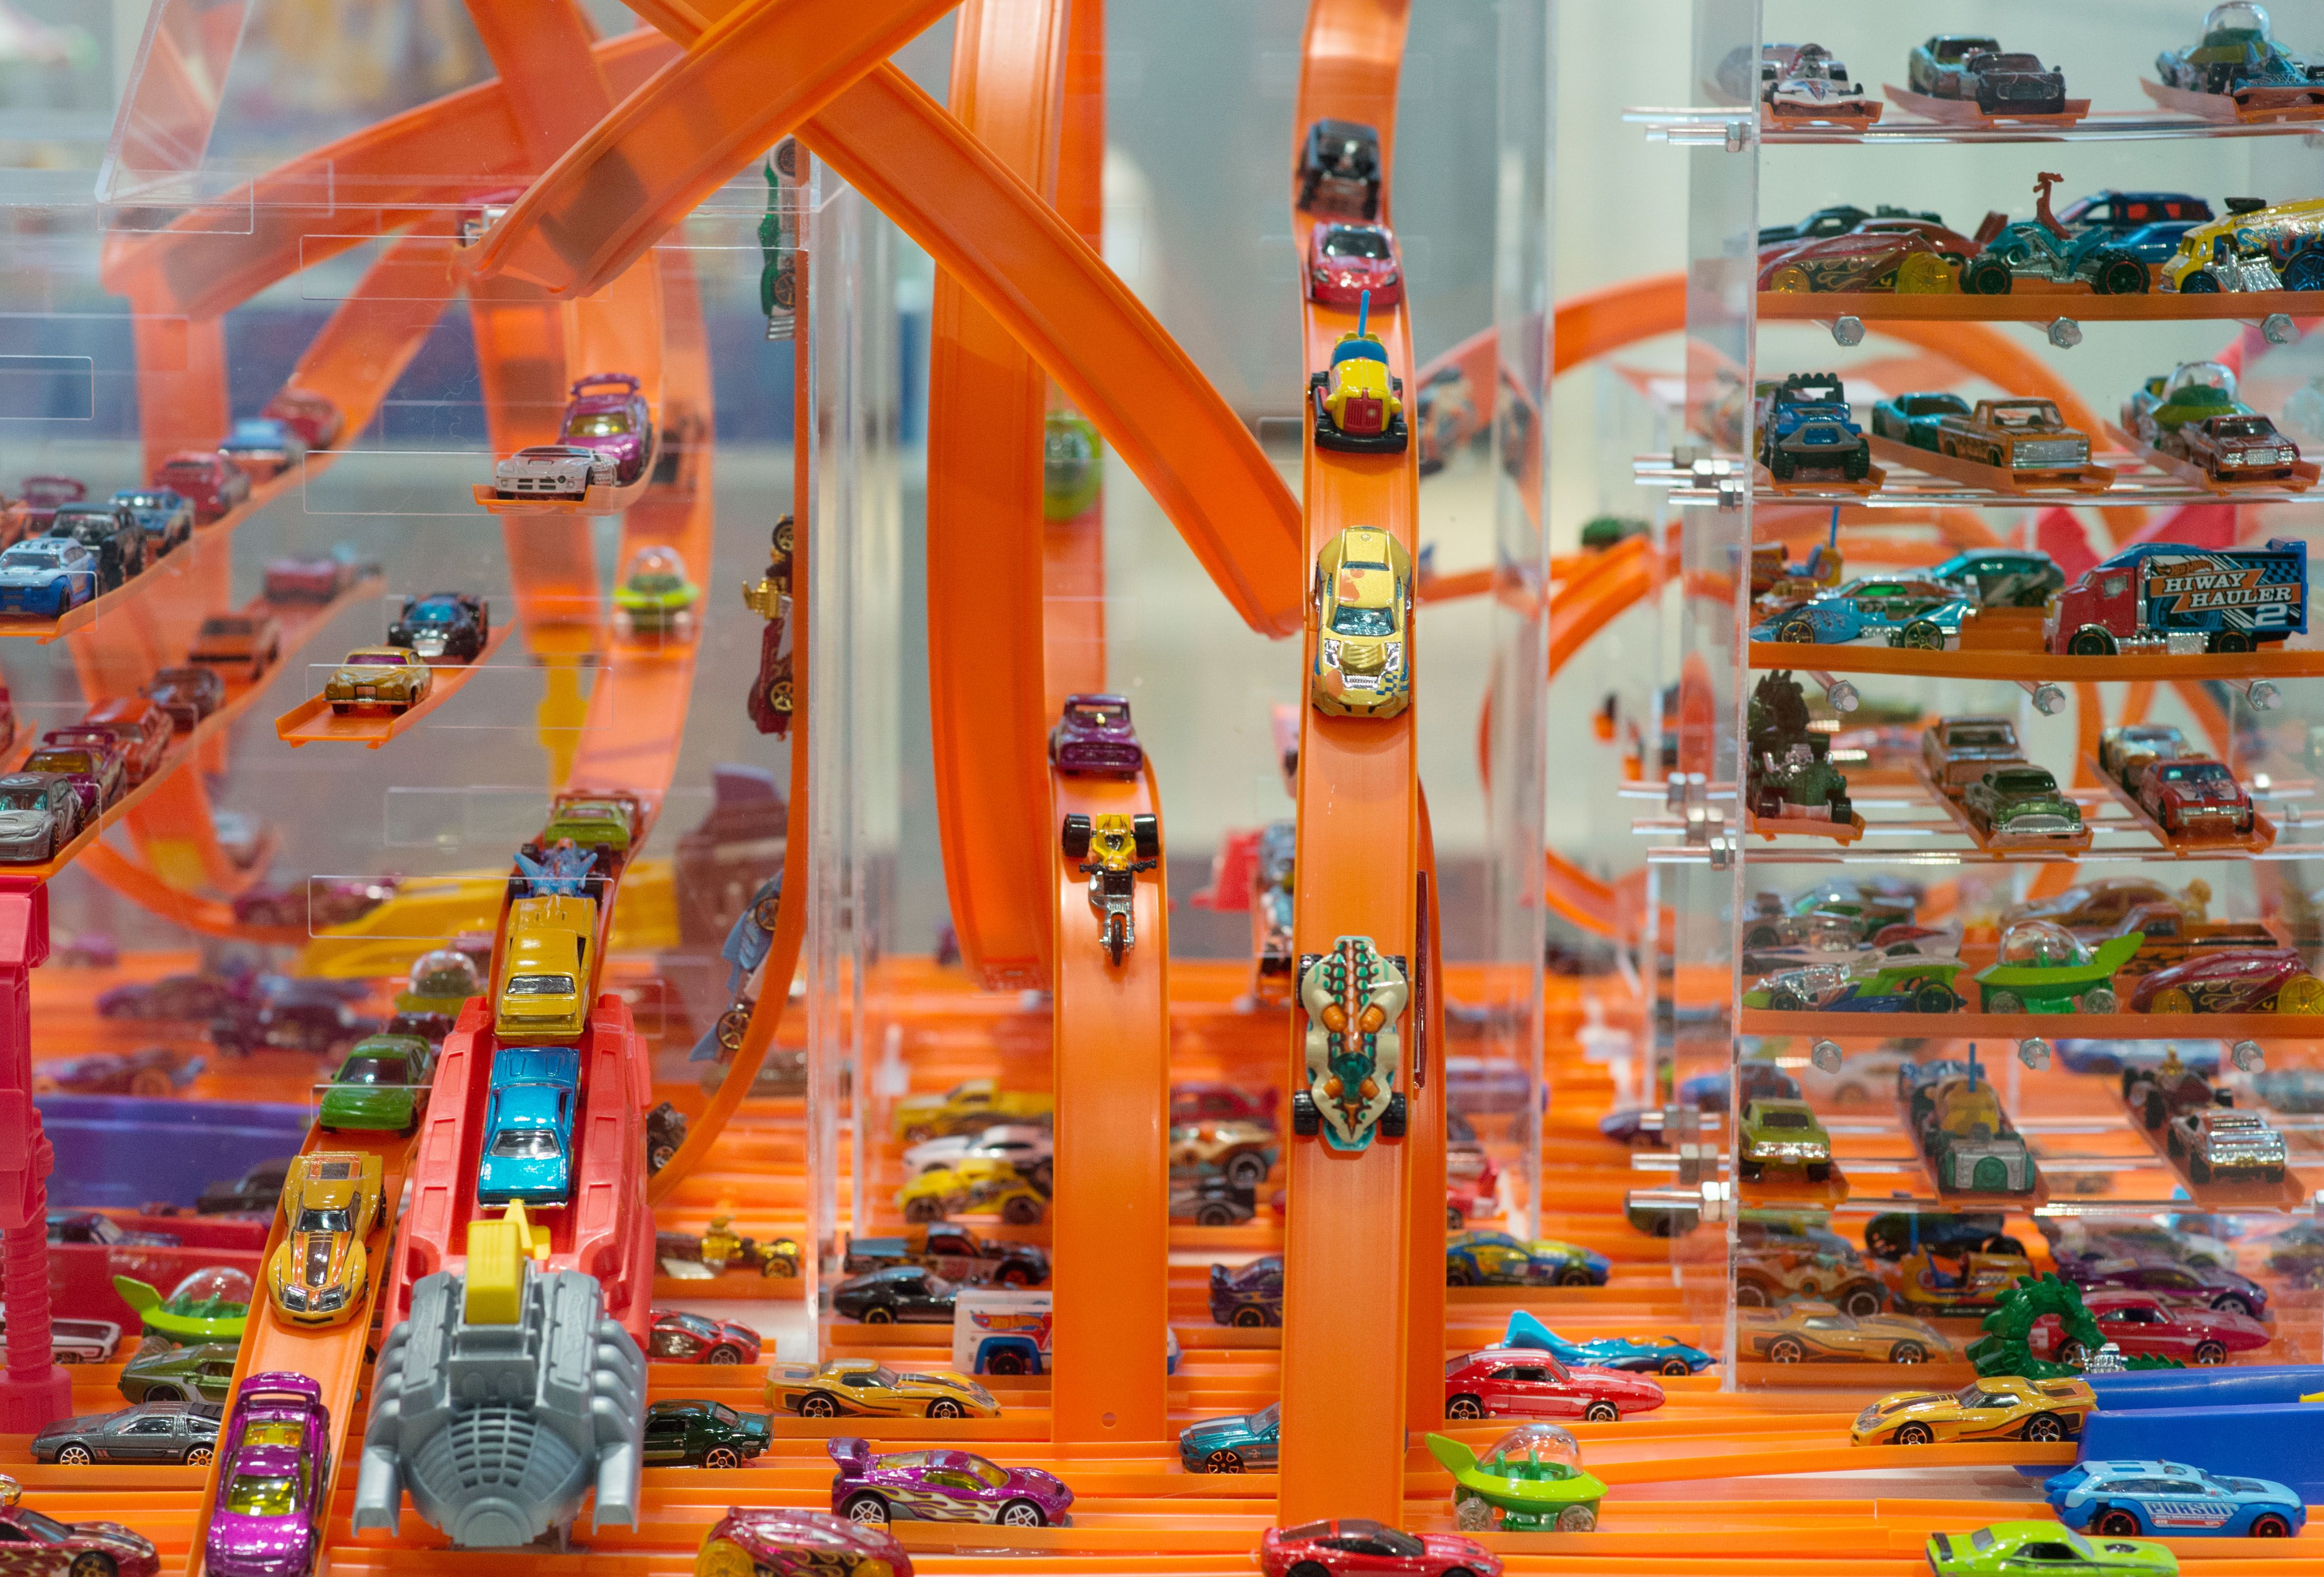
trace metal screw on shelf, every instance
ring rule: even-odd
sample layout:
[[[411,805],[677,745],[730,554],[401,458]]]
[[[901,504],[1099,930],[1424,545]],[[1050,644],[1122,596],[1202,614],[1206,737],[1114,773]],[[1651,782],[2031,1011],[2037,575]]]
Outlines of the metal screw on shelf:
[[[1744,503],[1744,483],[1738,478],[1722,478],[1718,480],[1716,507],[1721,512],[1733,512],[1741,510]]]
[[[1834,1042],[1829,1039],[1818,1039],[1811,1049],[1811,1060],[1817,1069],[1827,1074],[1837,1074],[1843,1064],[1843,1050]]]
[[[2293,342],[2297,336],[2294,321],[2288,313],[2273,312],[2265,316],[2258,325],[2264,337],[2270,345],[2286,345]]]
[[[1726,152],[1739,153],[1749,144],[1753,123],[1743,119],[1733,119],[1727,122],[1724,128],[1724,145]]]
[[[2020,1061],[2027,1069],[2038,1071],[2046,1069],[2052,1062],[2052,1049],[2046,1041],[2039,1037],[2030,1037],[2018,1044],[2017,1053]]]
[[[1842,679],[1838,679],[1828,672],[1809,670],[1809,676],[1823,689],[1828,702],[1836,712],[1842,714],[1853,712],[1860,705],[1860,693],[1851,682]]]
[[[2265,1071],[2265,1055],[2263,1048],[2255,1041],[2244,1040],[2235,1044],[2230,1052],[2231,1058],[2236,1067],[2243,1072],[2255,1074]]]
[[[2031,698],[2035,710],[2044,716],[2056,715],[2065,705],[2065,697],[2062,688],[2052,682],[2020,679],[2016,682]]]
[[[1850,348],[1862,344],[1866,335],[1865,327],[1860,318],[1853,315],[1840,315],[1831,324],[1831,332],[1837,345],[1846,348]]]
[[[2280,693],[2275,684],[2271,681],[2262,679],[2250,682],[2246,691],[2246,700],[2254,710],[2264,711],[2273,710],[2279,702]]]
[[[2046,328],[2047,336],[2052,346],[2061,348],[2070,348],[2080,345],[2083,337],[2079,321],[2070,318],[2061,317],[2050,322]]]

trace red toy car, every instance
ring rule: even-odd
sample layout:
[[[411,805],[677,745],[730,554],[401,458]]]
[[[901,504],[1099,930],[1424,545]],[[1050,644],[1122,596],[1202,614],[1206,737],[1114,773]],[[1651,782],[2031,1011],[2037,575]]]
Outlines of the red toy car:
[[[2143,977],[2131,995],[2130,1011],[2144,1013],[2324,1013],[2324,982],[2310,972],[2300,953],[2291,948],[2219,948]]]
[[[51,475],[40,475],[23,478],[21,500],[14,513],[19,524],[14,536],[46,534],[60,505],[84,501],[88,494],[85,484],[75,478]]]
[[[1218,1081],[1181,1081],[1171,1085],[1170,1127],[1192,1123],[1235,1120],[1252,1122],[1273,1129],[1277,1124],[1277,1090],[1271,1087],[1256,1096],[1236,1086]]]
[[[1590,1368],[1569,1368],[1546,1353],[1534,1349],[1499,1348],[1483,1350],[1447,1364],[1444,1384],[1446,1418],[1466,1420],[1504,1416],[1609,1421],[1660,1407],[1665,1399],[1662,1387],[1651,1379],[1616,1370]]]
[[[1401,301],[1401,274],[1393,236],[1386,226],[1368,223],[1317,223],[1312,230],[1307,264],[1309,298],[1316,303],[1355,308],[1365,292],[1370,292],[1372,307],[1382,310],[1397,306]]]
[[[151,487],[173,489],[192,503],[198,524],[217,521],[249,497],[252,485],[248,475],[222,454],[213,451],[185,451],[172,456],[153,471]]]
[[[2201,468],[2215,479],[2225,481],[2289,478],[2301,458],[2298,446],[2278,431],[2265,414],[2246,413],[2213,415],[2182,422],[2163,434],[2156,447]]]
[[[351,580],[352,562],[336,556],[327,555],[310,558],[290,557],[270,560],[265,568],[263,592],[270,603],[309,601],[326,604],[335,599]]]
[[[285,387],[269,402],[261,415],[284,423],[309,450],[328,448],[343,431],[343,415],[333,401],[320,394],[294,387]]]
[[[87,729],[102,729],[114,735],[122,744],[129,784],[133,786],[146,780],[159,765],[175,733],[171,718],[159,704],[143,697],[116,697],[99,703],[90,710],[78,727]]]
[[[208,669],[192,666],[179,666],[159,669],[140,692],[168,714],[175,730],[189,731],[224,702],[224,682],[220,675]]]
[[[1368,1519],[1344,1518],[1265,1531],[1258,1560],[1264,1577],[1286,1577],[1290,1572],[1394,1573],[1400,1577],[1448,1577],[1456,1572],[1474,1573],[1474,1577],[1497,1577],[1503,1568],[1499,1557],[1476,1541],[1458,1535],[1410,1535]]]
[[[1976,252],[1975,244],[1942,227],[1922,221],[1873,220],[1844,234],[1801,242],[1783,242],[1761,249],[1757,287],[1764,292],[1903,292],[1906,293],[1950,292],[1961,259]]]
[[[2137,790],[2138,804],[2169,833],[2248,832],[2253,825],[2254,807],[2250,795],[2223,763],[2200,756],[2152,763],[2142,774]]]
[[[2218,1365],[2232,1352],[2254,1350],[2267,1345],[2273,1333],[2259,1321],[2237,1312],[2196,1306],[2166,1304],[2152,1294],[2135,1291],[2090,1291],[2082,1300],[2106,1338],[2126,1355],[2150,1355],[2181,1359],[2198,1366]],[[2036,1356],[2059,1359],[2060,1322],[2055,1315],[2041,1316],[2029,1339]]]
[[[739,1322],[713,1319],[685,1311],[652,1310],[652,1326],[647,1350],[650,1361],[733,1365],[758,1362],[762,1340],[757,1331]]]

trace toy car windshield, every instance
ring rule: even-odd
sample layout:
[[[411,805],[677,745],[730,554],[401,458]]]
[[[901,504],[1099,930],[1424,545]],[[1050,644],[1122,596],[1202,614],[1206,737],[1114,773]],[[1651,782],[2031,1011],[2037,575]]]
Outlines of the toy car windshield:
[[[2205,17],[2202,32],[2204,47],[2208,49],[2265,42],[2272,37],[2270,19],[2263,7],[2247,0],[2231,0],[2215,6]]]
[[[1479,1466],[1499,1476],[1540,1479],[1563,1479],[1579,1474],[1582,1460],[1577,1441],[1568,1431],[1553,1424],[1530,1424],[1508,1433],[1480,1459]]]
[[[2264,416],[2237,416],[2214,419],[2211,430],[2215,435],[2223,438],[2260,439],[2275,437],[2275,433],[2271,422]]]
[[[489,1152],[493,1156],[517,1159],[554,1159],[562,1153],[554,1132],[545,1128],[515,1128],[503,1130],[494,1138]]]
[[[1323,246],[1323,255],[1337,257],[1355,257],[1374,260],[1388,260],[1392,255],[1386,239],[1375,230],[1340,227],[1327,233]]]
[[[532,974],[510,977],[504,988],[508,996],[554,996],[572,994],[576,988],[573,977],[566,974]]]
[[[2225,765],[2216,762],[2198,762],[2165,765],[2159,770],[2162,782],[2192,784],[2233,781]]]
[[[598,437],[621,435],[632,431],[632,423],[626,413],[606,412],[582,415],[567,425],[567,435],[573,437]]]
[[[198,1268],[180,1280],[170,1294],[170,1302],[198,1303],[210,1302],[247,1303],[253,1300],[254,1282],[246,1273],[231,1266],[219,1266]]]
[[[2183,364],[2170,376],[2165,386],[2165,395],[2191,387],[2210,387],[2232,397],[2237,387],[2236,376],[2232,370],[2217,362],[2201,361]]]
[[[2006,428],[2036,428],[2061,424],[2061,419],[2054,406],[2046,401],[2020,404],[1997,404],[1988,408],[1989,417],[1995,425]]]
[[[1331,627],[1335,634],[1357,636],[1386,636],[1394,634],[1392,617],[1389,610],[1384,608],[1366,608],[1342,605],[1335,610]]]
[[[298,1212],[292,1229],[300,1234],[333,1234],[352,1232],[354,1229],[353,1211],[345,1207],[333,1208],[306,1208]]]
[[[2090,961],[2087,950],[2067,930],[2048,922],[2025,922],[2011,927],[2004,938],[2000,951],[2003,963],[2041,966],[2081,965]]]
[[[238,1474],[231,1480],[226,1498],[226,1508],[234,1515],[256,1517],[281,1517],[290,1516],[294,1501],[294,1481],[287,1477]]]
[[[335,1082],[344,1085],[400,1085],[408,1081],[408,1063],[401,1057],[366,1056],[350,1060],[342,1069]]]
[[[2014,747],[2015,742],[2012,730],[2003,727],[1955,728],[1948,731],[1946,737],[1948,745],[1958,747],[1986,748]]]
[[[1997,70],[2009,71],[2041,71],[2044,69],[2037,56],[2028,53],[2002,53],[1980,52],[1968,57],[1966,63],[1967,70],[1978,73]]]
[[[66,556],[69,548],[75,545],[62,542],[53,543],[40,542],[26,543],[9,549],[5,555],[0,555],[0,568],[14,568],[35,570],[51,567],[55,561]]]
[[[238,1443],[244,1447],[272,1446],[296,1450],[302,1444],[304,1437],[304,1423],[296,1419],[257,1419],[245,1424]]]
[[[1758,1119],[1761,1126],[1772,1128],[1804,1128],[1811,1126],[1811,1119],[1806,1113],[1787,1110],[1762,1111]]]

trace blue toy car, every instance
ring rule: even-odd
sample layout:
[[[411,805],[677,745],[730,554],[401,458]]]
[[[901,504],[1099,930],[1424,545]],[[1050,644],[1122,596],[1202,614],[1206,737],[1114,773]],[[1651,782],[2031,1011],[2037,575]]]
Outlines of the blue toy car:
[[[571,1188],[571,1136],[578,1090],[579,1053],[571,1047],[503,1048],[494,1054],[476,1187],[479,1202],[499,1206],[519,1200],[529,1205],[564,1205]]]
[[[1763,381],[1757,388],[1757,458],[1775,480],[1814,479],[1866,480],[1870,473],[1870,450],[1861,428],[1855,424],[1841,380],[1831,374],[1793,374],[1778,383]]]
[[[1282,1324],[1283,1265],[1281,1256],[1267,1256],[1230,1273],[1226,1266],[1214,1264],[1210,1267],[1209,1297],[1212,1318],[1218,1325],[1253,1328]]]
[[[2190,1071],[2209,1078],[2218,1074],[2222,1049],[2219,1042],[2161,1042],[2097,1040],[2065,1040],[2056,1043],[2055,1049],[2061,1063],[2067,1071],[2079,1073],[2118,1074],[2127,1070],[2159,1066],[2166,1052],[2175,1046],[2180,1060]]]
[[[1504,1231],[1471,1230],[1451,1235],[1446,1241],[1447,1285],[1605,1285],[1610,1271],[1610,1260],[1602,1253],[1553,1239],[1522,1240]]]
[[[2175,221],[2146,225],[2117,235],[2096,228],[2080,234],[2068,246],[2068,255],[2077,263],[2102,247],[2127,256],[2151,268],[2168,261],[2177,252],[2181,237],[2195,226],[2192,222]]]
[[[2063,586],[2063,573],[2051,555],[2036,551],[1986,547],[1960,553],[1925,571],[1929,580],[1960,589],[1962,594],[1985,608],[2008,607],[2043,608],[2052,593]]]
[[[193,502],[171,488],[153,489],[122,489],[112,496],[111,503],[129,507],[145,538],[148,562],[190,539],[196,523]]]
[[[2086,1461],[2044,1480],[2044,1490],[2054,1511],[2064,1526],[2105,1536],[2200,1535],[2238,1537],[2292,1537],[2301,1530],[2308,1512],[2299,1495],[2282,1483],[2265,1480],[2212,1476],[2193,1466],[2162,1461]]]
[[[0,554],[0,614],[60,617],[70,608],[91,600],[97,594],[100,568],[97,557],[84,544],[70,538],[43,537],[24,540]]]
[[[1281,1406],[1277,1403],[1250,1415],[1225,1416],[1197,1422],[1180,1433],[1178,1442],[1183,1466],[1190,1472],[1232,1473],[1277,1466]]]
[[[1874,636],[1892,646],[1940,649],[1959,636],[1961,620],[1978,604],[1973,598],[1932,598],[1923,584],[1890,579],[1865,578],[1770,616],[1751,629],[1751,640],[1841,645]]]
[[[2061,224],[2077,236],[2094,230],[2125,237],[2144,227],[2167,222],[2187,226],[2210,222],[2215,216],[2208,199],[2191,194],[2166,192],[2125,192],[2106,189],[2070,201],[2056,215]]]
[[[1937,431],[1940,423],[1946,416],[1969,416],[1972,407],[1959,395],[1944,392],[1905,393],[1875,403],[1870,415],[1872,434],[1933,452],[1938,449]]]
[[[1646,1342],[1629,1338],[1603,1338],[1579,1343],[1561,1338],[1527,1312],[1512,1312],[1501,1346],[1508,1348],[1525,1348],[1547,1351],[1568,1367],[1588,1367],[1672,1376],[1701,1372],[1715,1362],[1710,1354],[1668,1336]]]

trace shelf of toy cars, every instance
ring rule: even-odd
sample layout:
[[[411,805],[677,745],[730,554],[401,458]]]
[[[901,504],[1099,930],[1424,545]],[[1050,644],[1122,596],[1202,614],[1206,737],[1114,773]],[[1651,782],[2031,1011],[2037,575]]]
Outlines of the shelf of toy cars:
[[[616,513],[643,491],[642,482],[629,491],[629,497],[616,497],[622,490],[606,483],[588,487],[580,497],[506,497],[500,496],[491,483],[473,484],[471,496],[479,507],[493,515],[580,514],[596,516]]]
[[[1945,792],[1923,772],[1918,786],[1983,853],[2036,857],[2078,856],[2088,851],[2092,842],[2092,828],[2086,822],[2071,834],[2018,840],[1993,833],[1971,816],[1962,800]]]
[[[1854,813],[1845,821],[1806,816],[1766,817],[1751,812],[1747,818],[1748,830],[1770,842],[1785,834],[1818,838],[1845,846],[1861,838],[1867,828],[1866,819],[1859,813]]]
[[[1860,1014],[1745,1008],[1738,1009],[1737,1034],[1758,1035],[1803,1035],[1842,1041],[1896,1038],[2022,1041],[2026,1039],[2209,1040],[2300,1041],[2324,1044],[2324,1016],[2262,1014],[2151,1014],[2126,1012],[2102,1014],[2002,1014],[1980,1012]]]
[[[1941,651],[1862,645],[1816,645],[1804,650],[1797,644],[1753,641],[1748,646],[1748,664],[1753,670],[1795,670],[1810,664],[1824,672],[1988,680],[2014,684],[2019,679],[2075,683],[2167,680],[2197,682],[2324,676],[2324,649],[2276,646],[2243,654],[2125,653],[2108,656],[2062,655],[2046,653]]]
[[[1972,101],[1924,95],[1890,84],[1882,88],[1888,101],[1898,109],[1923,120],[1946,125],[1987,130],[2004,128],[2054,132],[2072,128],[2089,116],[2089,99],[2066,99],[2062,112],[2048,114],[1990,114]]]
[[[1765,465],[1755,462],[1752,468],[1753,494],[1772,503],[1836,500],[1859,503],[1879,492],[1886,482],[1886,471],[1877,464],[1868,467],[1867,477],[1859,480],[1839,479],[1777,481]]]
[[[1758,292],[1757,314],[1762,322],[1831,322],[1846,316],[1866,321],[1954,321],[2045,323],[2062,317],[2080,322],[2124,321],[2239,320],[2258,323],[2273,315],[2315,317],[2324,306],[2317,292],[2282,291],[2209,292],[2153,292],[2104,295],[2073,284],[2024,279],[2003,294],[1936,293],[1882,292]]]
[[[2143,460],[2191,486],[2201,487],[2215,499],[2233,499],[2238,502],[2255,501],[2262,496],[2301,495],[2313,487],[2324,471],[2315,461],[2299,460],[2292,464],[2293,476],[2287,479],[2266,478],[2252,482],[2231,481],[2215,478],[2201,466],[2144,443],[2109,423],[2108,435]]]
[[[275,719],[277,737],[295,748],[316,743],[360,744],[375,750],[414,726],[453,697],[500,647],[512,626],[505,623],[492,626],[484,650],[467,663],[429,663],[431,677],[429,694],[415,705],[393,713],[376,710],[335,714],[326,695],[318,692]]]
[[[1794,483],[1778,489],[1754,487],[1760,507],[1807,506],[1927,512],[1948,508],[2029,508],[2053,505],[2144,506],[2218,502],[2223,495],[2217,487],[2200,484],[2126,451],[2110,450],[2093,454],[2093,463],[2115,471],[2115,480],[2107,491],[2046,495],[1976,487],[1901,463],[1885,468],[1885,482],[1877,492],[1866,495],[1849,483]],[[1680,467],[1666,454],[1635,457],[1634,478],[1640,486],[1665,491],[1674,505],[1738,506],[1745,488],[1743,459],[1721,455]],[[2307,482],[2236,485],[2229,494],[2238,503],[2296,502],[2308,496]]]
[[[2288,1165],[2281,1181],[2224,1182],[2215,1179],[2200,1185],[2193,1182],[2180,1159],[2170,1153],[2166,1139],[2169,1122],[2160,1130],[2148,1130],[2137,1111],[2126,1102],[2123,1109],[2129,1127],[2140,1134],[2163,1166],[2171,1172],[2200,1209],[2207,1211],[2265,1210],[2292,1210],[2309,1203],[2310,1188],[2297,1172]]]
[[[2255,809],[2251,828],[2246,833],[2196,837],[2168,832],[2113,775],[2103,770],[2093,756],[2082,756],[2082,766],[2139,825],[2164,847],[2186,858],[2264,852],[2275,843],[2278,830],[2273,821]]]
[[[1982,144],[2038,144],[2065,143],[2203,139],[2241,136],[2300,135],[2313,128],[2310,123],[2292,119],[2219,120],[2198,114],[2171,114],[2150,109],[2091,111],[2071,125],[2055,125],[2018,121],[1957,122],[1886,113],[1873,124],[1859,125],[1755,117],[1748,107],[1636,107],[1621,112],[1624,122],[1640,126],[1646,139],[1683,146],[1723,146],[1737,152],[1754,140],[1770,145]]]
[[[2009,468],[1995,466],[1922,449],[1875,434],[1868,437],[1875,457],[1984,491],[2006,495],[2030,504],[2086,503],[2089,495],[2106,493],[2114,487],[2117,475],[2112,468],[2095,463],[2054,471],[2037,478],[2022,478]]]
[[[2311,125],[2324,119],[2324,104],[2238,105],[2233,96],[2199,92],[2175,88],[2142,77],[2140,86],[2159,108],[2171,113],[2192,116],[2212,124],[2228,125]],[[2288,88],[2278,91],[2307,97],[2307,89]],[[2262,94],[2270,90],[2264,88],[2253,90]]]

